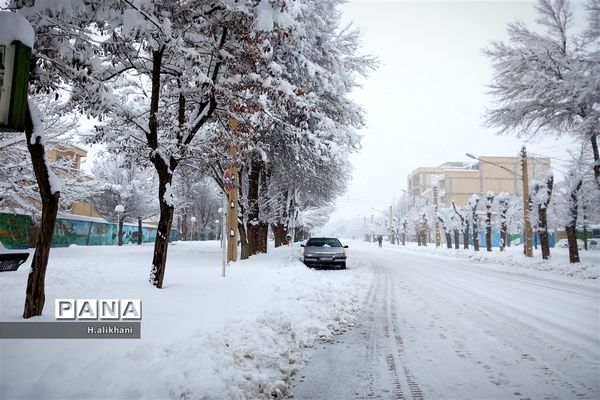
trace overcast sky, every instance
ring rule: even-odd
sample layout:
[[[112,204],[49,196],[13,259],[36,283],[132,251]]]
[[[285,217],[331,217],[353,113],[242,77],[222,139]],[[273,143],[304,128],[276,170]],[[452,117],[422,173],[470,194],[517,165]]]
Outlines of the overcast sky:
[[[363,151],[352,156],[353,178],[346,196],[338,200],[331,220],[373,214],[371,207],[383,210],[407,188],[407,175],[416,168],[422,166],[436,166],[446,161],[471,161],[465,156],[466,152],[481,156],[516,156],[524,141],[511,136],[497,136],[495,131],[482,126],[482,116],[491,99],[486,93],[491,79],[491,68],[488,60],[480,51],[494,40],[507,40],[506,28],[509,22],[521,20],[533,27],[535,17],[534,2],[448,1],[353,1],[343,7],[344,21],[352,22],[363,31],[363,52],[377,56],[382,65],[364,81],[363,87],[353,93],[353,97],[367,111],[367,126],[363,131]],[[570,139],[546,139],[537,143],[526,143],[528,151],[554,157],[553,164],[560,168],[561,160],[567,158],[566,148],[575,148]]]

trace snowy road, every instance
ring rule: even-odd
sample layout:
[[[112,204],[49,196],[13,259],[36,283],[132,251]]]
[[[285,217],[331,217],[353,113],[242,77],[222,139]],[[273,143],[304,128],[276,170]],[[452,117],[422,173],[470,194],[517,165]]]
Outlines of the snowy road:
[[[319,345],[312,355],[308,365],[297,373],[292,391],[294,399],[449,399],[596,399],[600,397],[599,378],[600,342],[599,306],[600,302],[598,281],[576,279],[540,273],[536,274],[408,251],[397,248],[373,248],[368,244],[359,244],[352,249],[349,256],[374,269],[375,277],[357,326],[336,339],[336,343]]]

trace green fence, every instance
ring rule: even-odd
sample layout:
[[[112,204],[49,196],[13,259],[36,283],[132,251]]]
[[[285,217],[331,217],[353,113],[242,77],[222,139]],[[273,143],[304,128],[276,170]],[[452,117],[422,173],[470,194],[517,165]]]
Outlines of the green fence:
[[[118,228],[117,224],[95,221],[83,218],[62,216],[57,219],[55,226],[52,243],[52,247],[66,247],[73,244],[78,245],[116,245]],[[16,214],[0,213],[0,241],[6,249],[21,249],[29,247],[32,218],[26,215]],[[123,244],[137,243],[138,233],[138,225],[123,224]],[[142,226],[142,242],[155,242],[157,227]],[[178,240],[179,233],[175,228],[170,231],[170,241]]]

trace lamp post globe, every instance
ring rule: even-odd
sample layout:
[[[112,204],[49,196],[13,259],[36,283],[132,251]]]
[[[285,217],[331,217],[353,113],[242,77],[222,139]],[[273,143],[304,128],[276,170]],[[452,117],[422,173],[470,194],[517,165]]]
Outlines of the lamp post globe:
[[[191,224],[191,233],[190,231],[191,240],[194,240],[194,231],[196,219],[195,215],[190,218]]]

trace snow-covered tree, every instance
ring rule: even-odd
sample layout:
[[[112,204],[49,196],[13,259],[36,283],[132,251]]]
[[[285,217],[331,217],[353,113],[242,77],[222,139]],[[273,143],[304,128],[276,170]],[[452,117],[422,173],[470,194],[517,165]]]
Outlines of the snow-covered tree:
[[[498,223],[500,234],[500,251],[504,251],[506,246],[509,241],[509,232],[508,215],[507,217],[510,201],[510,195],[505,192],[501,192],[496,196],[498,208]]]
[[[571,162],[570,168],[564,179],[554,185],[554,194],[550,204],[549,219],[553,220],[557,226],[561,226],[565,228],[569,245],[569,257],[571,263],[580,262],[576,228],[584,224],[582,213],[586,213],[589,217],[591,223],[600,222],[600,213],[598,205],[600,201],[600,191],[595,183],[595,178],[592,172],[592,164],[589,148],[582,144],[579,152],[571,152]]]
[[[457,219],[456,214],[453,209],[449,208],[440,208],[438,211],[438,219],[442,227],[446,240],[446,244],[448,249],[452,249],[452,233],[455,227],[455,220]],[[455,240],[458,239],[456,235]]]
[[[563,214],[562,219],[566,231],[569,247],[569,258],[571,263],[575,263],[580,262],[579,253],[577,242],[576,232],[579,204],[579,196],[583,181],[581,174],[577,170],[571,169],[567,175],[560,194],[561,194],[563,204],[562,208],[566,209],[566,212]]]
[[[518,22],[508,25],[509,43],[495,42],[484,52],[490,58],[494,71],[492,93],[495,97],[495,106],[487,112],[487,125],[500,128],[502,132],[514,132],[519,137],[537,137],[555,135],[573,134],[592,146],[595,161],[594,172],[596,183],[600,188],[600,158],[597,141],[600,128],[600,68],[598,23],[599,9],[597,0],[591,1],[588,6],[589,28],[578,36],[572,31],[574,24],[571,3],[567,0],[539,0],[536,7],[538,17],[536,21],[546,33],[539,33]]]
[[[93,164],[92,171],[98,192],[89,198],[99,214],[109,221],[119,221],[118,241],[121,246],[123,233],[122,226],[124,221],[138,222],[138,244],[142,244],[142,220],[158,214],[159,209],[155,194],[157,185],[155,176],[149,168],[145,168],[131,163],[126,159],[125,155],[100,154]],[[119,215],[115,210],[116,205],[123,205],[124,211]]]
[[[62,188],[59,180],[49,164],[47,154],[47,144],[48,140],[43,120],[44,117],[37,108],[35,99],[29,98],[26,108],[24,129],[26,146],[30,156],[36,183],[39,191],[41,202],[41,215],[39,227],[35,240],[35,250],[27,283],[25,303],[23,317],[28,318],[42,314],[45,301],[45,275],[54,228],[58,211]],[[50,23],[34,12],[21,12],[25,5],[30,6],[31,1],[13,1],[5,8],[13,11],[18,8],[19,13],[0,11],[0,24],[3,28],[3,32],[9,32],[11,39],[17,39],[32,49],[29,89],[31,93],[58,95],[57,89],[66,82],[55,70],[47,66],[62,56],[61,49],[76,46],[76,41],[61,33],[61,25]],[[47,3],[40,7],[58,8],[69,7],[65,4],[55,3]],[[67,104],[63,109],[68,112],[69,108]],[[65,64],[64,69],[71,68]]]
[[[222,204],[222,195],[214,181],[208,176],[202,176],[195,169],[187,165],[183,165],[175,175],[174,195],[176,206],[176,212],[178,216],[178,225],[183,239],[202,240],[214,236],[218,236],[216,230],[221,221],[218,224],[214,221],[222,219],[218,211]],[[192,216],[195,220],[192,224]]]
[[[359,137],[355,131],[363,124],[363,111],[347,97],[349,93],[356,85],[355,74],[365,74],[374,64],[371,58],[358,55],[358,31],[340,28],[339,0],[329,0],[308,5],[295,11],[290,8],[288,14],[292,22],[284,26],[276,21],[265,25],[246,25],[247,35],[243,36],[235,48],[227,48],[230,56],[239,61],[223,69],[223,99],[224,109],[217,112],[222,119],[230,122],[213,126],[220,133],[212,136],[217,166],[210,166],[216,181],[219,181],[224,167],[233,164],[237,168],[240,214],[239,228],[243,259],[266,249],[266,235],[270,224],[279,245],[300,209],[327,207],[336,196],[343,193],[349,176],[348,154],[359,147]]]
[[[550,255],[547,210],[551,199],[554,179],[553,174],[550,173],[545,177],[543,181],[534,181],[530,182],[531,188],[532,212],[533,210],[531,217],[535,223],[533,224],[539,237],[542,251],[542,258],[545,260],[549,259]]]
[[[463,248],[468,250],[469,246],[469,229],[470,231],[469,224],[469,214],[467,209],[463,210],[458,209],[458,208],[453,200],[452,205],[453,209],[460,223],[460,231],[463,235]]]
[[[468,202],[467,207],[468,213],[470,217],[470,222],[472,226],[472,235],[474,250],[479,252],[479,221],[478,210],[477,210],[480,199],[479,195],[473,194],[470,198]]]
[[[56,157],[48,157],[50,168],[63,183],[59,206],[63,210],[67,210],[76,202],[81,200],[94,190],[93,185],[89,184],[77,166],[77,160],[72,150],[77,146],[75,139],[78,126],[76,114],[64,112],[59,105],[49,100],[48,96],[38,95],[31,99],[39,105],[40,113],[46,132],[46,148],[49,153],[54,153]],[[31,161],[28,152],[25,135],[21,132],[0,131],[0,159],[4,160],[0,168],[0,208],[33,215],[34,219],[38,219],[41,209],[41,199]]]
[[[486,250],[491,253],[492,249],[492,208],[495,196],[494,192],[488,191],[485,195],[485,199],[486,217],[485,221],[486,237]]]

